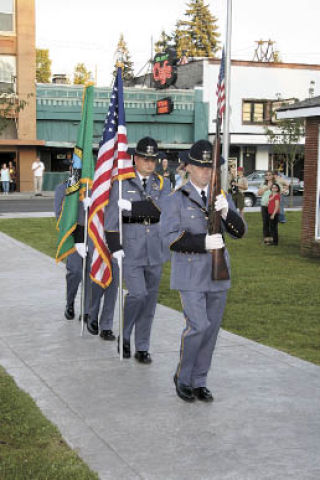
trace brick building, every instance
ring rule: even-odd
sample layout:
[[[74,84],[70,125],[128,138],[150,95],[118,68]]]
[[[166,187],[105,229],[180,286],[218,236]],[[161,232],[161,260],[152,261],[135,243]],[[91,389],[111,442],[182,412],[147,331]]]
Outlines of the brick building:
[[[303,255],[315,257],[320,257],[320,95],[294,104],[283,108],[279,109],[277,115],[278,119],[291,118],[301,118],[305,119],[305,151],[304,174],[304,198],[302,224],[301,251]]]
[[[36,91],[35,87],[36,67],[35,32],[35,11],[34,0],[7,0],[0,3],[0,92],[2,116],[7,118],[2,119],[0,135],[0,164],[11,160],[15,163],[17,171],[17,188],[21,191],[29,191],[33,189],[31,166],[36,157],[38,147],[45,143],[36,139]],[[17,112],[15,107],[21,101],[26,103],[24,108]],[[8,104],[13,108],[2,113]]]

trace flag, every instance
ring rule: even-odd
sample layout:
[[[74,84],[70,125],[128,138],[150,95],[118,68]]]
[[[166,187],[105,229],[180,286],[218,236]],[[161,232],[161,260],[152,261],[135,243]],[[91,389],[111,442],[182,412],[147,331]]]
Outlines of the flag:
[[[122,70],[119,66],[114,84],[110,100],[108,112],[105,121],[102,138],[100,143],[92,190],[92,203],[89,212],[88,230],[94,246],[90,275],[91,279],[96,283],[105,288],[112,282],[112,275],[110,255],[104,239],[104,208],[108,204],[111,187],[114,179],[122,180],[134,177],[135,175],[130,155],[127,152],[127,140],[124,105],[122,77]]]
[[[66,193],[59,218],[57,222],[58,239],[57,243],[56,262],[58,263],[76,250],[72,233],[77,228],[79,202],[84,196],[87,180],[91,189],[94,167],[92,151],[93,127],[93,107],[94,87],[91,85],[85,87],[84,92],[82,115],[82,119],[78,130],[76,146],[75,146],[72,160],[73,164],[73,172],[81,171],[81,177],[79,180],[76,175],[73,176],[74,180],[71,185],[66,188]]]
[[[216,94],[217,94],[217,114],[221,119],[225,110],[226,103],[225,92],[225,52],[223,47],[219,74],[218,79]]]

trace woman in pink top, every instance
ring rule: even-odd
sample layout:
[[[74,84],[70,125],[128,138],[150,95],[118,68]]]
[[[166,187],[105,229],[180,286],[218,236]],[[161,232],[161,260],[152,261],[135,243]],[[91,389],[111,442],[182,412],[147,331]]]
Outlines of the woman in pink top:
[[[271,188],[271,193],[269,197],[268,208],[270,232],[273,239],[273,243],[268,244],[271,245],[278,245],[278,228],[280,208],[280,189],[279,185],[275,183]]]

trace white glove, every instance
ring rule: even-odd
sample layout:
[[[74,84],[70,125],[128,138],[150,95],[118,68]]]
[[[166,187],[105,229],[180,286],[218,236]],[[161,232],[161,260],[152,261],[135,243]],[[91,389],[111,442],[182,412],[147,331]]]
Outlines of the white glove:
[[[115,251],[113,254],[113,258],[115,258],[119,266],[121,259],[123,259],[125,255],[123,250],[121,249],[122,250]]]
[[[224,195],[222,194],[221,194],[216,197],[216,201],[214,206],[216,211],[221,211],[221,215],[224,220],[226,219],[228,212],[229,207],[228,202]]]
[[[223,248],[225,245],[223,241],[222,235],[218,233],[219,234],[207,235],[206,234],[205,241],[205,248],[207,251],[219,249]]]
[[[84,243],[75,243],[75,247],[80,257],[84,258],[88,255],[87,254],[86,248]]]
[[[83,206],[83,207],[85,211],[91,207],[92,203],[92,199],[90,197],[86,197],[82,200]]]
[[[132,210],[132,204],[129,200],[123,199],[119,199],[118,201],[118,205],[121,210],[125,210],[130,211]]]

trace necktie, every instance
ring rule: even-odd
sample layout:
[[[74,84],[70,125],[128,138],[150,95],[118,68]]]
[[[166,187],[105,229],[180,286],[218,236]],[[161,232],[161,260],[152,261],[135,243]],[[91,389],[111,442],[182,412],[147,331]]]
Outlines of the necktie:
[[[147,180],[148,179],[144,178],[142,180],[144,190],[146,190]]]
[[[205,206],[207,205],[207,198],[206,193],[203,189],[201,192],[201,197]]]

